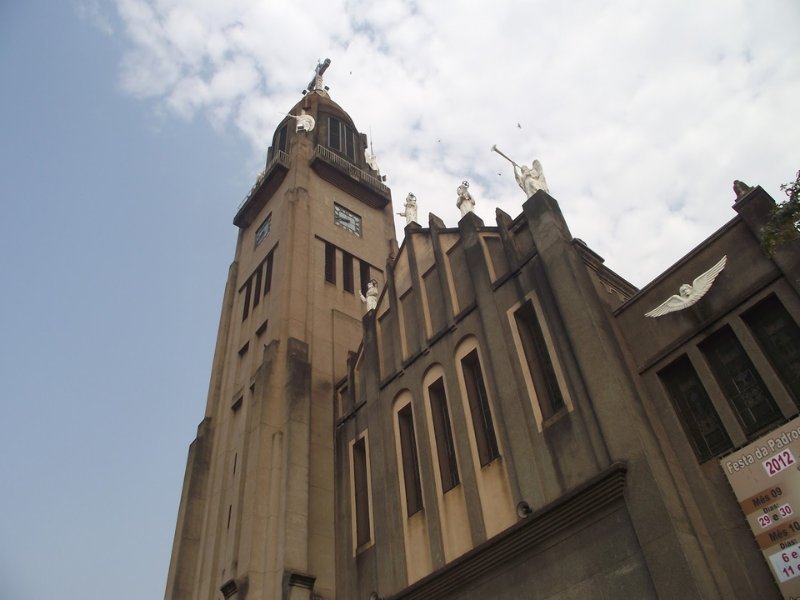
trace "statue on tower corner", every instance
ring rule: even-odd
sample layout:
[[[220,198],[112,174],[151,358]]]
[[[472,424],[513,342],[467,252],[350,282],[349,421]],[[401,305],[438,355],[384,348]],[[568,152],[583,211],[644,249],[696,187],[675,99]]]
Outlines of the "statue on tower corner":
[[[537,159],[533,160],[531,167],[524,165],[519,165],[498,149],[496,145],[492,145],[491,150],[497,153],[507,160],[513,165],[515,177],[518,184],[528,197],[534,195],[538,190],[542,190],[549,194],[549,189],[545,179],[540,161]]]
[[[457,201],[457,206],[461,213],[462,219],[469,212],[474,212],[475,206],[475,202],[469,191],[469,182],[465,180],[457,187],[457,192],[458,196]]]
[[[516,180],[519,185],[527,195],[529,197],[536,193],[537,190],[542,190],[549,194],[549,189],[545,179],[540,161],[536,159],[534,159],[530,168],[525,165],[514,165],[514,172]]]
[[[412,193],[410,191],[405,200],[405,208],[404,212],[398,212],[397,215],[406,217],[406,225],[410,224],[413,222],[417,222],[417,209],[416,196]]]
[[[753,188],[749,186],[745,183],[739,180],[735,180],[733,183],[733,189],[737,200],[748,194]]]
[[[301,108],[301,115],[293,115],[289,114],[288,116],[296,120],[296,132],[309,132],[313,130],[315,126],[315,121],[313,117],[305,112],[305,110]]]
[[[373,278],[367,283],[366,297],[362,294],[360,294],[361,301],[366,304],[367,312],[374,310],[376,308],[377,304],[378,297],[377,280]]]

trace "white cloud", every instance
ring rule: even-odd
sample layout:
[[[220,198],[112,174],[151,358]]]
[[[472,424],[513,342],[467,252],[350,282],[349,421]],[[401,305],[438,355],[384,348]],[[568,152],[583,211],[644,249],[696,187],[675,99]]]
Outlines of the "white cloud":
[[[81,19],[89,23],[93,26],[107,35],[114,35],[114,30],[110,19],[100,6],[98,0],[75,0],[75,8],[77,16]]]
[[[311,77],[315,60],[329,56],[334,62],[326,77],[332,96],[372,138],[399,205],[409,190],[419,197],[421,219],[431,210],[453,225],[458,218],[454,189],[467,177],[478,200],[477,212],[490,224],[496,205],[516,216],[524,199],[505,160],[488,150],[493,143],[519,162],[541,159],[553,194],[559,201],[573,233],[606,258],[608,266],[641,285],[733,216],[732,179],[761,184],[776,196],[779,183],[791,179],[800,165],[796,144],[800,131],[794,108],[800,87],[800,43],[790,27],[800,16],[800,7],[788,0],[761,5],[719,0],[702,3],[614,0],[598,5],[588,0],[564,3],[498,1],[466,7],[451,1],[430,2],[345,0],[298,2],[242,0],[116,0],[131,47],[123,63],[123,84],[132,94],[159,99],[164,108],[186,118],[201,113],[218,127],[233,126],[253,141],[255,163],[262,162],[274,128]]]

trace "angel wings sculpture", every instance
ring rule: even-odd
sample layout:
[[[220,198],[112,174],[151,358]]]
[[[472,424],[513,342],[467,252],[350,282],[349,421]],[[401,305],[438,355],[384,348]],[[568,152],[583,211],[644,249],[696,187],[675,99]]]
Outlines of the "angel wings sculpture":
[[[668,313],[684,309],[694,304],[707,293],[716,278],[726,265],[727,256],[723,256],[721,260],[704,273],[695,278],[691,285],[685,284],[680,286],[678,295],[673,295],[657,307],[647,313],[643,316],[654,318],[661,316]]]

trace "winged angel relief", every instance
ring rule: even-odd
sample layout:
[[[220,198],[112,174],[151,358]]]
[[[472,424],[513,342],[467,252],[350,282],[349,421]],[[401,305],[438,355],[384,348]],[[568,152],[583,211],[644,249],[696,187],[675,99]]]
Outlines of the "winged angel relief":
[[[647,313],[643,316],[655,318],[671,312],[684,309],[694,304],[707,293],[716,278],[726,265],[727,256],[723,256],[722,259],[707,271],[695,278],[691,285],[685,284],[680,286],[678,295],[673,295],[657,307]]]

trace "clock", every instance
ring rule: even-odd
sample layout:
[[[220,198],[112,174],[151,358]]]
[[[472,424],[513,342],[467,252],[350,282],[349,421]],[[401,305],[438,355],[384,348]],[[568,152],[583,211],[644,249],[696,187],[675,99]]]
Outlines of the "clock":
[[[269,214],[258,228],[255,234],[255,246],[257,247],[266,237],[270,230],[271,226],[271,214]]]
[[[334,204],[334,223],[343,228],[360,237],[362,224],[360,216],[352,212],[337,204]]]

